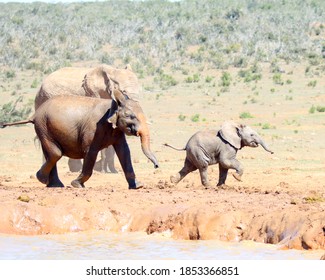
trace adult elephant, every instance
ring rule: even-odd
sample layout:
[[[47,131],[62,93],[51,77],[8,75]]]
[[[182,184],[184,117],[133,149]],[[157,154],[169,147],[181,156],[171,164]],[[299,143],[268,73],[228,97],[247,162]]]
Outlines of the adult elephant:
[[[139,102],[130,99],[125,93],[115,87],[110,89],[112,100],[69,95],[67,96],[56,96],[43,103],[28,120],[20,121],[12,123],[0,123],[0,127],[16,125],[28,123],[33,123],[38,137],[41,143],[44,156],[46,160],[36,175],[37,179],[49,187],[64,187],[58,176],[57,165],[57,161],[63,156],[76,159],[84,159],[82,170],[79,176],[70,183],[74,187],[85,187],[84,184],[91,176],[98,152],[104,148],[111,145],[113,146],[122,167],[129,189],[136,189],[142,187],[142,184],[137,181],[132,165],[131,156],[125,135],[140,137],[142,151],[149,160],[153,163],[156,169],[159,163],[150,148],[150,135],[149,130],[145,116]]]
[[[137,77],[128,64],[124,69],[120,69],[107,65],[103,64],[93,68],[69,67],[62,68],[52,73],[45,78],[35,98],[35,111],[46,101],[50,98],[61,95],[73,95],[94,97],[96,98],[111,99],[110,93],[107,89],[113,85],[110,85],[110,81],[114,80],[118,83],[121,90],[127,92],[128,96],[134,100],[138,100],[140,89],[139,83]],[[111,145],[108,148],[101,151],[101,159],[95,167],[97,171],[117,173],[114,164],[115,151]],[[81,160],[68,159],[69,169],[73,172],[77,172],[81,170],[82,165]]]

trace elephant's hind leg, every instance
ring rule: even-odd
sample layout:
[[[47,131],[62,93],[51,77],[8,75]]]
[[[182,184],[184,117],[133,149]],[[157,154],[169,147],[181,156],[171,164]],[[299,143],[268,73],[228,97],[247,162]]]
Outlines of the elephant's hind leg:
[[[51,171],[49,175],[49,184],[48,182],[47,187],[64,187],[63,183],[60,180],[58,176],[57,167],[57,165],[55,164]]]
[[[192,164],[187,158],[184,163],[184,165],[182,169],[174,176],[172,176],[170,177],[170,181],[175,184],[179,183],[187,174],[191,172],[196,170],[198,168]]]
[[[56,165],[57,161],[62,157],[62,151],[53,143],[49,141],[45,141],[42,144],[43,153],[46,161],[44,163],[40,169],[36,174],[37,179],[42,183],[46,184],[49,187],[63,187],[63,183],[59,180]]]

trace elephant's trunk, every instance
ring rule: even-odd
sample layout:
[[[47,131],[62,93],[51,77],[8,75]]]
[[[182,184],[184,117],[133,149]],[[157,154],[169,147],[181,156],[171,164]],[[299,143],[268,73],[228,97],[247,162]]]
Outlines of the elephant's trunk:
[[[139,129],[137,133],[140,137],[141,143],[141,147],[143,152],[149,160],[153,163],[155,168],[158,168],[159,166],[158,162],[155,156],[151,150],[150,149],[150,136],[148,126],[145,120],[144,119],[141,123],[141,129]]]
[[[262,139],[261,138],[258,142],[258,144],[260,144],[264,149],[265,150],[268,152],[270,152],[272,155],[274,152],[270,150]]]

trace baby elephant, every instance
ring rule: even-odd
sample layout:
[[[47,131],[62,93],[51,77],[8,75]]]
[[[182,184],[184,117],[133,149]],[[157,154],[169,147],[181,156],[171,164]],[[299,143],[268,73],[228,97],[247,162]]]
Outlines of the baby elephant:
[[[264,142],[254,130],[247,126],[235,123],[231,121],[227,121],[222,124],[220,131],[200,131],[194,134],[189,140],[185,148],[181,149],[174,148],[168,144],[164,145],[177,150],[186,150],[186,157],[183,168],[174,176],[171,176],[171,182],[176,184],[182,180],[187,174],[198,169],[201,177],[201,181],[204,186],[209,186],[207,171],[208,166],[219,163],[219,177],[218,186],[225,184],[226,179],[227,177],[228,169],[234,169],[237,171],[233,175],[239,182],[243,173],[243,169],[241,163],[236,158],[237,151],[245,146],[256,147],[260,144],[267,152],[274,153],[269,150]]]

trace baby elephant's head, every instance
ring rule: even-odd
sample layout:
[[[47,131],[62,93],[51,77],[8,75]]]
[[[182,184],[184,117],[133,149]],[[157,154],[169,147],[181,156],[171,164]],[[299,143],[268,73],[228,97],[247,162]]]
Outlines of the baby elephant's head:
[[[273,154],[273,152],[269,149],[264,141],[258,134],[258,133],[248,126],[242,124],[238,124],[234,122],[230,121],[227,121],[222,124],[220,132],[222,138],[226,141],[231,145],[237,149],[239,149],[245,146],[253,147],[257,147],[260,145],[267,151]]]

